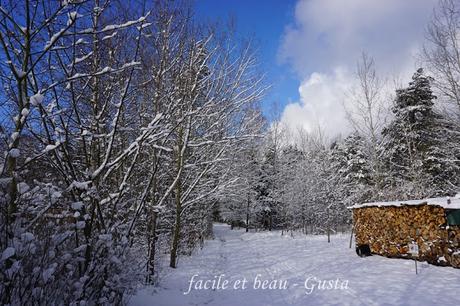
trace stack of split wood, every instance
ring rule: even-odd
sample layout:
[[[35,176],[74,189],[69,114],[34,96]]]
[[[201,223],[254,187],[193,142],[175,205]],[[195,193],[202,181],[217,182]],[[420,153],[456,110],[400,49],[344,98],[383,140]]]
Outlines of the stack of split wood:
[[[460,226],[447,226],[445,207],[423,203],[419,205],[371,206],[361,206],[353,207],[353,218],[357,245],[369,245],[372,253],[390,257],[416,258],[437,265],[450,265],[460,269]],[[409,253],[409,243],[417,243],[419,250],[419,256],[414,256]]]

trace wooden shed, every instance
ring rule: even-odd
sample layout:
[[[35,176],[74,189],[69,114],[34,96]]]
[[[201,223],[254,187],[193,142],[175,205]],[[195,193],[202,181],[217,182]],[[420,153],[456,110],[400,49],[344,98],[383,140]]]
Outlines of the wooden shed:
[[[359,255],[364,251],[388,257],[415,258],[432,264],[450,266],[460,268],[460,198],[434,198],[419,200],[368,203],[351,206],[353,213],[353,222],[357,251]],[[414,243],[418,245],[419,252],[418,257],[409,253],[409,245]]]

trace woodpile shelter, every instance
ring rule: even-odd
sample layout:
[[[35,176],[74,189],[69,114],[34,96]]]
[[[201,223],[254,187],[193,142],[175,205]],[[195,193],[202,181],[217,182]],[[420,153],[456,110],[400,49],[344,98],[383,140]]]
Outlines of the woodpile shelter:
[[[419,200],[368,203],[356,205],[350,207],[353,211],[353,222],[357,251],[359,255],[363,251],[388,257],[415,258],[432,264],[450,266],[460,268],[460,198],[435,198]],[[418,244],[418,256],[409,252],[409,245]]]

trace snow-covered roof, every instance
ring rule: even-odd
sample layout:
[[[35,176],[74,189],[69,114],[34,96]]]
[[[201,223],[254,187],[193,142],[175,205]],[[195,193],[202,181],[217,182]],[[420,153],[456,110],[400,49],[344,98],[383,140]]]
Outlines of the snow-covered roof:
[[[421,205],[426,204],[431,205],[440,206],[447,209],[460,209],[460,194],[458,194],[454,197],[450,198],[450,197],[446,197],[430,198],[418,200],[410,200],[404,201],[400,200],[387,202],[374,202],[368,203],[358,204],[348,207],[348,208],[352,209],[366,207],[373,207],[396,206],[396,207],[404,205]],[[449,198],[450,200],[450,205],[448,202]]]

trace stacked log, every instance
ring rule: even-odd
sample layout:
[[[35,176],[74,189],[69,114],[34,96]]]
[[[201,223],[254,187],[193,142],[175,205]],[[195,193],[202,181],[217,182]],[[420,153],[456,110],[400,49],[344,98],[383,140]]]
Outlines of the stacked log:
[[[409,252],[409,243],[417,243],[419,250],[419,255],[416,259],[439,265],[450,265],[460,269],[460,226],[447,226],[444,207],[425,204],[418,205],[384,206],[380,207],[374,206],[357,208],[353,209],[353,216],[357,245],[368,244],[372,253],[388,257],[415,258]]]

